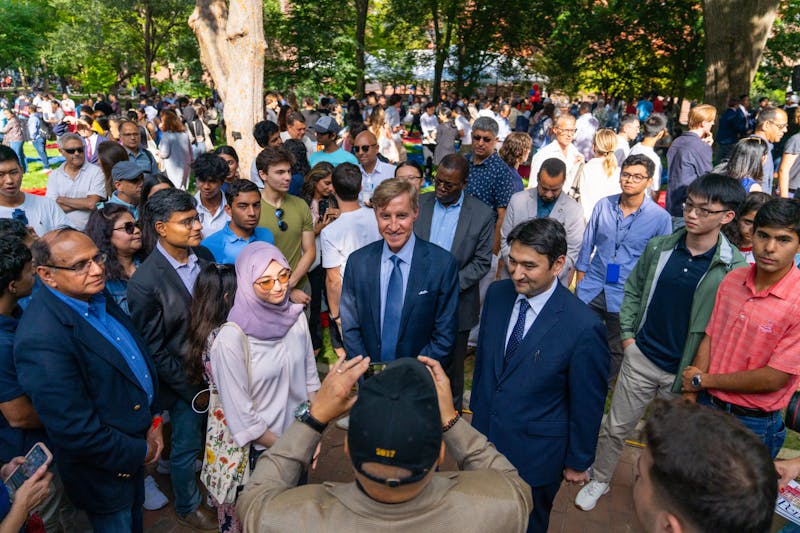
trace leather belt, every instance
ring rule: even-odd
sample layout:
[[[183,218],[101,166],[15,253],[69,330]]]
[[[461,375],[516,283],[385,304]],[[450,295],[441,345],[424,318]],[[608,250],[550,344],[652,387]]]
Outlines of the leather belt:
[[[735,415],[758,418],[765,418],[770,416],[777,411],[764,411],[757,409],[748,408],[720,400],[712,395],[709,394],[710,402],[714,405]]]

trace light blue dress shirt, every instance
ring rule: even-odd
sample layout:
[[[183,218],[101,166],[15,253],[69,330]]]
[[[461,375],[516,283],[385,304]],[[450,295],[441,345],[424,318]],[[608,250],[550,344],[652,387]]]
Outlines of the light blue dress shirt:
[[[153,405],[154,395],[154,384],[144,357],[130,332],[112,316],[107,313],[106,306],[106,299],[102,293],[92,296],[88,302],[73,298],[47,287],[53,294],[75,311],[116,348],[123,358],[147,395],[149,403]]]
[[[193,253],[189,254],[187,263],[181,263],[175,260],[161,245],[158,241],[156,248],[167,260],[179,276],[190,295],[193,295],[193,289],[200,272],[197,256]]]
[[[401,261],[399,265],[403,278],[403,295],[405,296],[408,282],[415,243],[415,235],[412,233],[410,238],[404,246],[396,253],[391,251],[385,241],[381,257],[380,269],[380,285],[381,297],[380,312],[381,328],[382,326],[384,317],[387,291],[390,277],[393,269],[393,263],[390,257],[396,254]]]
[[[505,346],[507,346],[518,318],[520,306],[519,304],[520,300],[527,299],[530,309],[527,313],[525,319],[525,323],[523,337],[527,334],[544,307],[554,292],[559,281],[555,278],[548,289],[541,293],[532,297],[527,298],[522,294],[518,294],[517,298],[514,303],[514,306],[507,329]]]
[[[440,203],[438,199],[434,202],[434,207],[431,224],[430,242],[435,244],[448,251],[452,251],[451,250],[464,197],[463,190],[458,200],[454,203],[446,207]]]

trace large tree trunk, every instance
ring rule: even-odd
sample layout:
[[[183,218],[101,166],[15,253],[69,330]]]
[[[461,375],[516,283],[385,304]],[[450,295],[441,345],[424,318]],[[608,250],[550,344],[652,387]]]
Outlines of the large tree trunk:
[[[780,0],[703,0],[705,40],[705,59],[706,69],[705,102],[715,105],[719,113],[727,108],[727,98],[749,93],[769,32],[776,15]]]
[[[188,22],[198,38],[201,60],[208,71],[225,106],[224,111],[227,144],[234,147],[240,159],[240,166],[248,173],[259,148],[252,134],[255,123],[263,119],[263,81],[266,44],[263,27],[263,6],[261,0],[231,0],[230,5],[224,0],[197,0],[196,7]]]
[[[369,4],[369,0],[355,0],[356,12],[356,60],[357,80],[356,93],[362,98],[365,93],[365,50],[366,44],[365,40],[366,28]]]

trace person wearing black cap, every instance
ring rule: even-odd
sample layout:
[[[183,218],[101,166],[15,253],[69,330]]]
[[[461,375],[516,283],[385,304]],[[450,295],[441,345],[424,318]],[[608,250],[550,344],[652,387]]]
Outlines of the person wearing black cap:
[[[114,188],[115,189],[107,203],[114,203],[122,205],[130,211],[134,219],[138,220],[138,207],[140,203],[144,177],[144,173],[138,164],[132,161],[119,161],[112,168],[111,174]]]
[[[358,161],[353,154],[340,148],[337,142],[340,127],[334,118],[324,115],[313,125],[313,129],[316,133],[318,143],[322,145],[323,149],[313,153],[309,157],[309,163],[312,167],[318,163],[324,161],[331,163],[335,168],[339,163],[347,162],[358,165]]]
[[[321,531],[373,532],[389,527],[397,531],[451,532],[524,532],[532,506],[530,489],[510,463],[476,430],[460,418],[453,405],[449,381],[438,361],[425,357],[399,359],[388,364],[383,371],[363,381],[356,400],[349,391],[370,366],[369,359],[359,356],[348,360],[340,359],[331,369],[312,404],[304,403],[297,408],[296,420],[261,458],[237,504],[237,511],[246,531]],[[295,486],[329,422],[351,408],[350,427],[344,449],[353,463],[355,482]],[[458,463],[461,472],[435,472],[444,457],[445,446]]]

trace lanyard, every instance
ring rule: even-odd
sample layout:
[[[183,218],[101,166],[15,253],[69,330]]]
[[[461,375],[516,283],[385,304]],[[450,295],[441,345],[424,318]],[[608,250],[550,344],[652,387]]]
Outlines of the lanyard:
[[[635,219],[641,211],[643,204],[631,216],[632,218],[621,238],[619,234],[621,220],[623,220],[621,207],[620,207],[619,202],[616,206],[615,215],[615,219],[616,227],[615,231],[614,254],[613,262],[616,263],[618,251],[622,244],[627,238]]]

